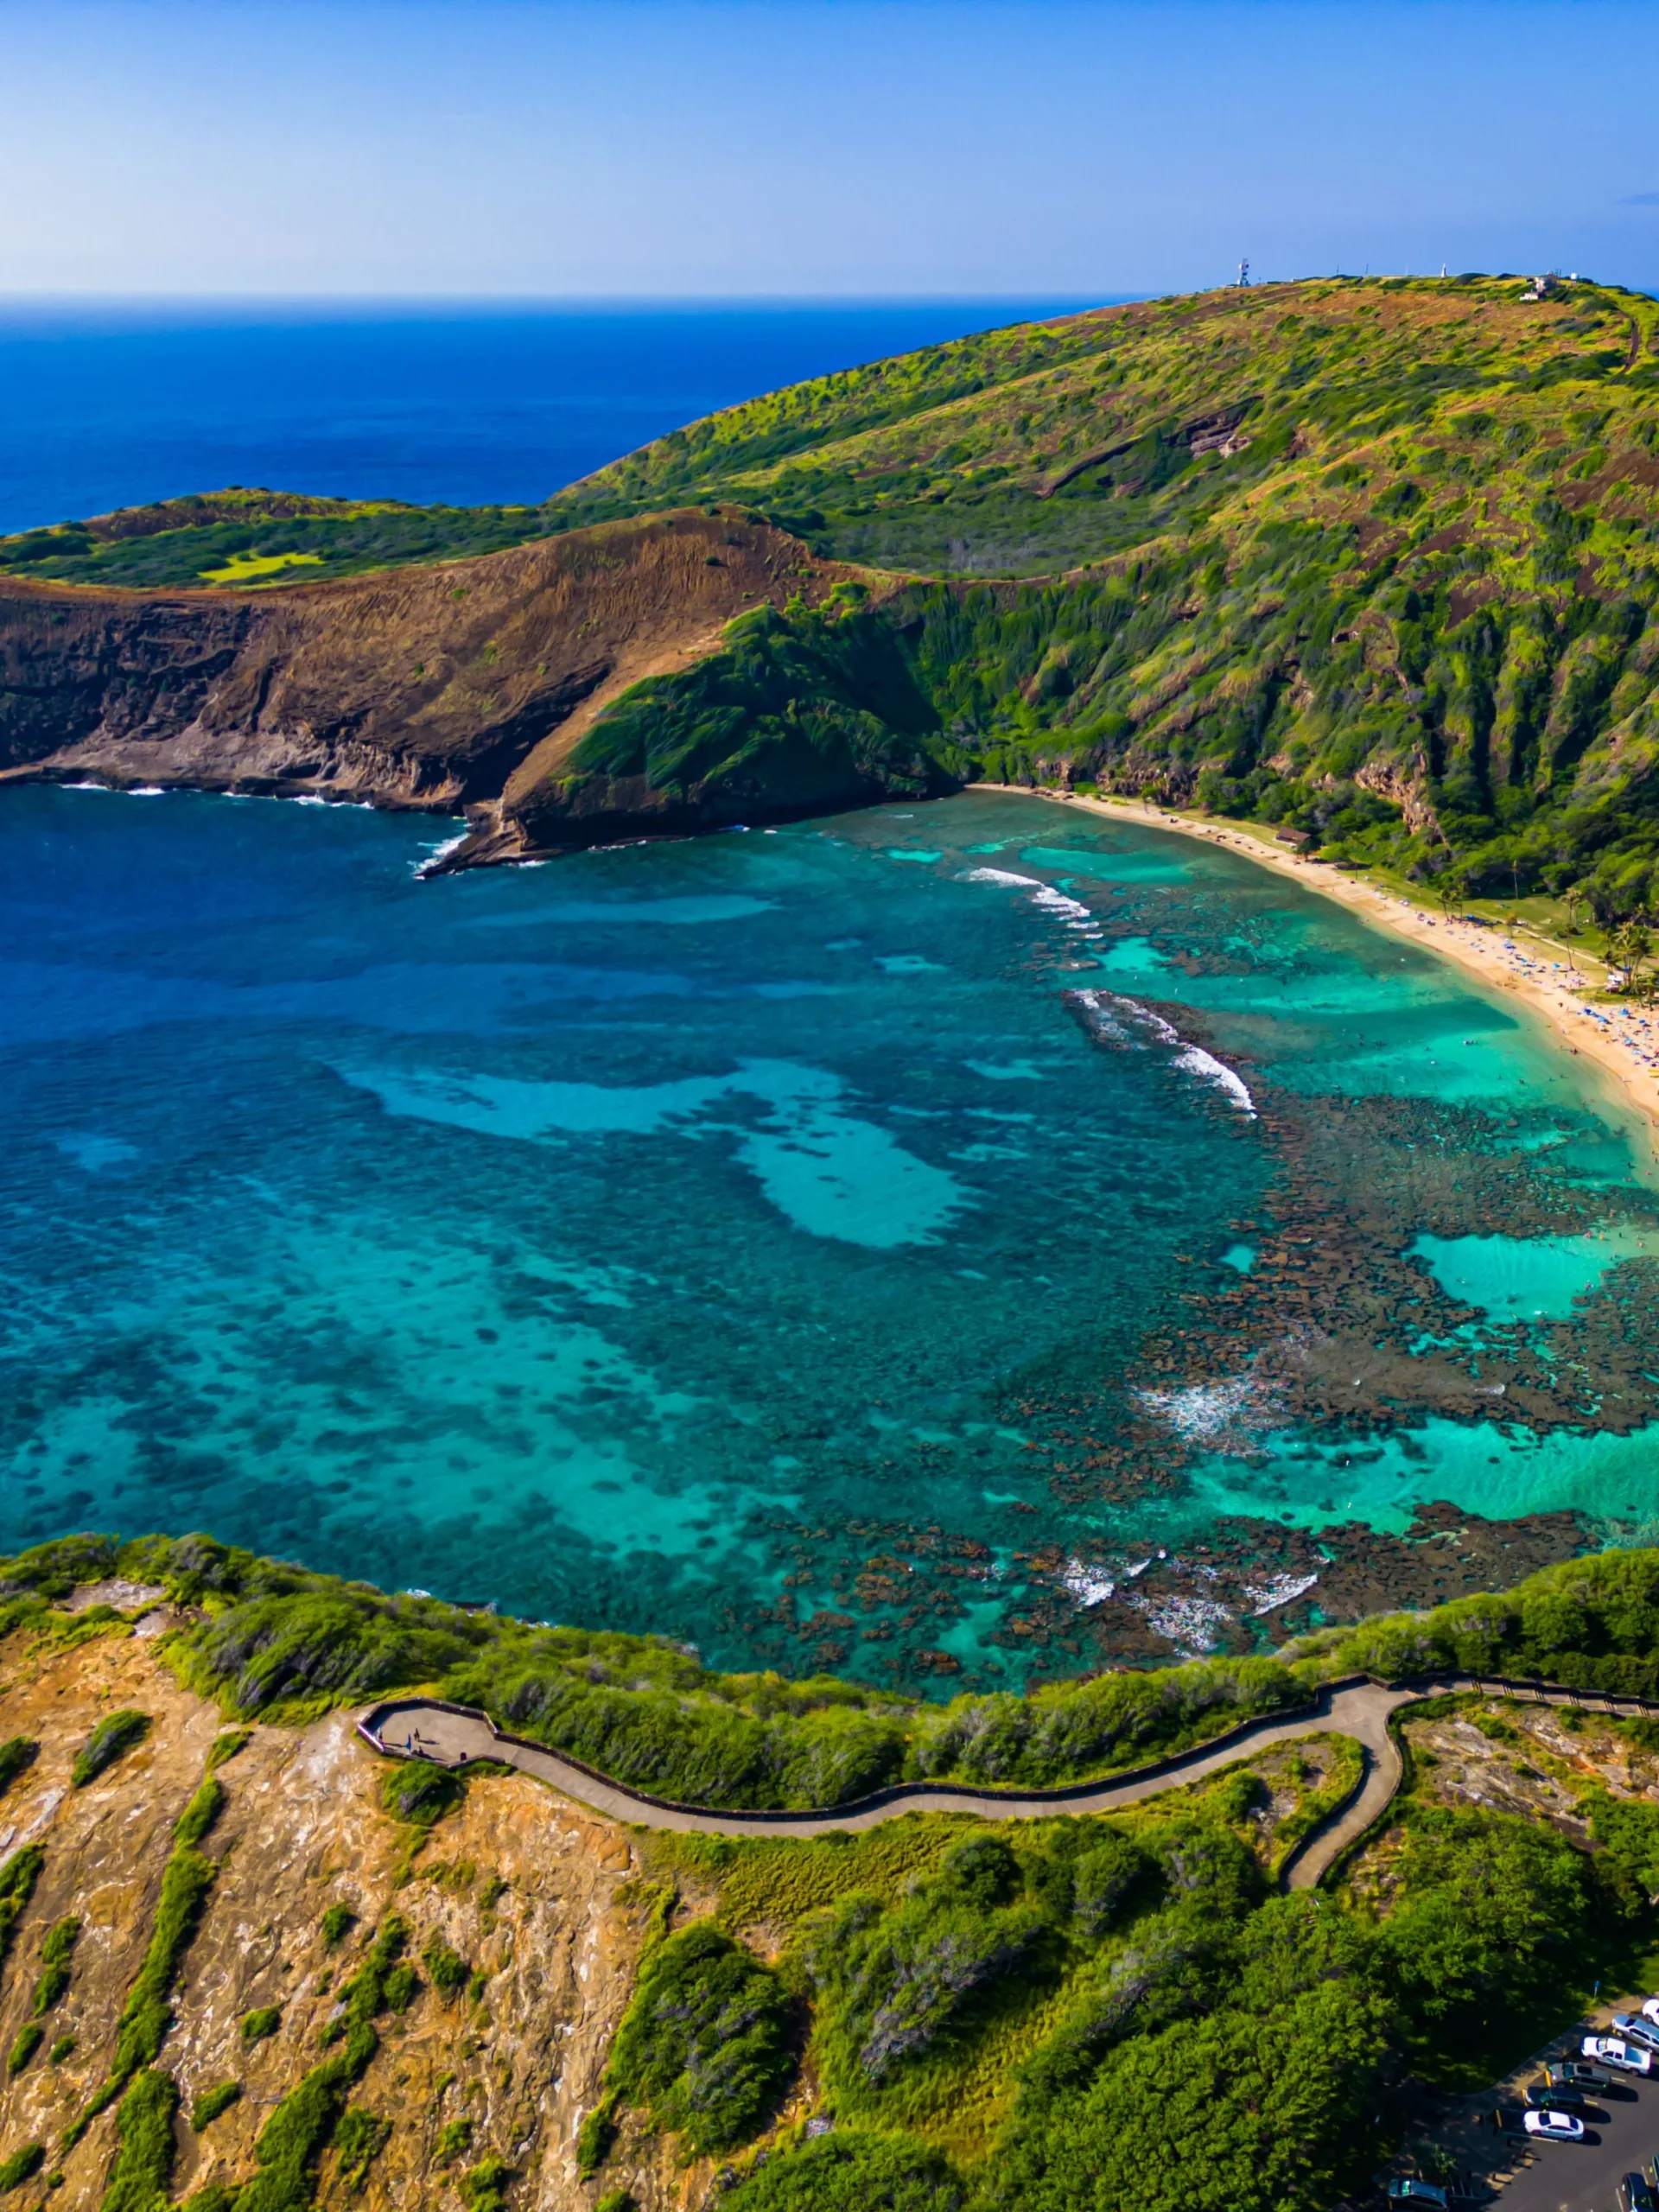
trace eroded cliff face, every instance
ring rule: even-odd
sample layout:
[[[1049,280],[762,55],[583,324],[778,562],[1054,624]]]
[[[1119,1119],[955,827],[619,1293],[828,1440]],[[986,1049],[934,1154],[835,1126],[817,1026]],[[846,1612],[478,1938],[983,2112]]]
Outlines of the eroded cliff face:
[[[629,1832],[590,1815],[524,1777],[480,1778],[423,1845],[379,1808],[383,1764],[355,1736],[349,1714],[334,1714],[302,1729],[256,1726],[245,1747],[219,1770],[228,1802],[203,1847],[219,1870],[173,1992],[174,2022],[156,2062],[181,2091],[171,2199],[252,2176],[255,2140],[277,2103],[325,2054],[321,2032],[375,1930],[397,1912],[423,1986],[406,2009],[377,2020],[379,2048],[351,2100],[390,2125],[390,2135],[354,2193],[331,2149],[320,2166],[317,2203],[373,2208],[458,2206],[454,2182],[490,2155],[512,2167],[511,2204],[531,2212],[592,2206],[603,2188],[577,2180],[575,2143],[631,1990],[646,1914]],[[119,2014],[151,1936],[175,1821],[200,1781],[221,1716],[176,1683],[150,1640],[119,1630],[73,1649],[0,1645],[0,1741],[19,1734],[39,1741],[38,1759],[0,1798],[0,1865],[31,1842],[43,1847],[42,1868],[0,1974],[0,2048],[9,2051],[30,2016],[47,1931],[72,1914],[82,1921],[67,1991],[42,2015],[41,2047],[0,2091],[0,2160],[31,2141],[45,2146],[46,2164],[15,2202],[92,2209],[102,2202],[118,2141],[114,2106],[65,2154],[61,2139],[110,2070]],[[630,2131],[601,2185],[629,2187],[644,2212],[680,2206],[707,2176],[678,2168],[667,2145]],[[100,1717],[125,1707],[152,1716],[149,1738],[82,1790],[69,1783],[73,1758]],[[479,1993],[442,1997],[421,1956],[435,1936],[484,1979]],[[189,2123],[195,2099],[228,2080],[241,2083],[242,2097],[197,2134]],[[342,1904],[356,1923],[337,1948],[325,1942],[323,1913]],[[278,2008],[276,2031],[250,2044],[242,2022],[261,2007]],[[444,2131],[469,2120],[467,2147],[444,2158]],[[71,2035],[75,2048],[54,2063],[49,2052]]]
[[[249,591],[131,592],[0,580],[0,774],[327,796],[430,809],[492,808],[509,783],[528,798],[552,776],[595,714],[636,680],[683,667],[715,646],[726,623],[762,603],[819,598],[844,571],[814,561],[795,538],[734,511],[688,511],[588,529],[479,558],[391,570],[341,582]]]

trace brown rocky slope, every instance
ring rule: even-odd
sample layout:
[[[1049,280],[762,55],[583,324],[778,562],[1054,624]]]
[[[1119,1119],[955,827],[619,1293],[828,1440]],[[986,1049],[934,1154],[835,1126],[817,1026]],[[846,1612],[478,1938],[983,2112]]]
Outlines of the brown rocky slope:
[[[498,802],[546,785],[601,709],[640,678],[682,669],[714,649],[730,620],[764,604],[819,601],[846,571],[813,558],[792,537],[734,511],[690,510],[594,527],[484,556],[319,583],[252,590],[141,592],[0,579],[0,776],[328,796],[430,810],[475,809],[493,858],[525,849],[523,830]],[[830,804],[875,795],[855,787],[812,792],[809,804]],[[589,842],[603,827],[575,826],[569,842]]]
[[[358,2190],[340,2171],[338,2146],[324,2157],[316,2202],[365,2208],[459,2205],[453,2184],[490,2157],[513,2171],[512,2203],[528,2212],[591,2205],[601,2191],[577,2179],[575,2139],[631,1989],[646,1916],[630,1835],[522,1777],[483,1777],[427,1840],[381,1809],[382,1767],[355,1737],[350,1716],[336,1713],[304,1727],[259,1727],[220,1772],[226,1803],[204,1847],[219,1869],[172,1991],[173,2021],[157,2061],[181,2091],[170,2200],[250,2178],[256,2139],[276,2105],[321,2056],[320,2036],[376,1929],[397,1914],[422,1986],[406,2008],[378,2020],[378,2050],[352,2098],[391,2128]],[[40,2047],[0,2088],[0,2164],[32,2142],[48,2154],[38,2176],[6,2202],[78,2212],[103,2203],[118,2144],[118,2110],[111,2104],[66,2153],[59,2146],[111,2068],[120,2012],[154,1929],[175,1822],[198,1785],[222,1720],[213,1706],[178,1686],[148,1637],[116,1632],[67,1643],[15,1635],[0,1646],[0,1737],[37,1739],[39,1758],[0,1797],[0,1863],[38,1842],[43,1864],[0,1970],[0,2050],[11,2051],[31,2012],[47,1932],[69,1915],[82,1920],[67,1989],[46,2012]],[[118,1709],[149,1714],[150,1735],[84,1789],[71,1786],[71,1764],[97,1722]],[[680,2169],[662,2145],[646,2141],[623,2167],[640,2212],[667,2212],[702,2176]],[[446,1999],[422,1958],[436,1937],[480,1979]],[[189,2115],[202,2092],[234,2080],[242,2095],[197,2133]],[[335,1948],[326,1942],[322,1916],[341,1904],[354,1922]],[[275,2032],[251,2043],[242,2023],[262,2008],[276,2008]]]

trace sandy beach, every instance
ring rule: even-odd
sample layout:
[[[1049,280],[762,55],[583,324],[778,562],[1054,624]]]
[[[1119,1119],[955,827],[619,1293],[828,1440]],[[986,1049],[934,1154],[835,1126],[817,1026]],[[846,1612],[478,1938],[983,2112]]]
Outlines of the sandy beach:
[[[1027,792],[1107,818],[1131,822],[1223,846],[1352,910],[1371,925],[1421,945],[1465,969],[1486,987],[1513,996],[1548,1027],[1567,1051],[1588,1061],[1611,1082],[1615,1099],[1634,1109],[1647,1133],[1653,1159],[1659,1163],[1659,1008],[1596,1007],[1587,996],[1605,973],[1605,963],[1585,952],[1576,978],[1569,960],[1529,933],[1428,915],[1393,891],[1365,878],[1345,874],[1272,842],[1267,833],[1236,823],[1196,820],[1136,800],[1094,798],[1054,790]],[[980,785],[1015,792],[1025,786]]]

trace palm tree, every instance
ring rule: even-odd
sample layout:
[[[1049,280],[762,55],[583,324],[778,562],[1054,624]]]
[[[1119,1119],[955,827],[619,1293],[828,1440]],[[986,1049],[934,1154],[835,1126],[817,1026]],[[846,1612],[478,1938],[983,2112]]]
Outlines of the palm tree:
[[[1467,895],[1466,880],[1460,870],[1448,868],[1436,877],[1433,887],[1436,898],[1445,917],[1449,919],[1454,911],[1464,904]]]

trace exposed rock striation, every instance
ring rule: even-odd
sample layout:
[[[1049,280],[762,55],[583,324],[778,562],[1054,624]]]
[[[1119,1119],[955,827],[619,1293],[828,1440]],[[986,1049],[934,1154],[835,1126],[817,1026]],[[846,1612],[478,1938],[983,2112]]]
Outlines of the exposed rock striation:
[[[638,1868],[627,1833],[521,1777],[483,1777],[424,1842],[381,1808],[382,1764],[356,1740],[349,1714],[336,1713],[304,1728],[255,1726],[246,1746],[218,1770],[226,1806],[202,1847],[217,1871],[171,1991],[172,2019],[156,2061],[181,2093],[170,2197],[245,2183],[256,2171],[255,2142],[279,2102],[326,2053],[328,2025],[374,1932],[396,1913],[418,1986],[406,2003],[378,2020],[378,2048],[351,2099],[390,2127],[358,2196],[341,2182],[339,2143],[321,2159],[319,2202],[377,2208],[435,2205],[467,2169],[493,2155],[520,2176],[513,2203],[546,2212],[592,2201],[577,2179],[575,2141],[632,1986],[645,1917],[626,1885]],[[43,2014],[41,2043],[0,2088],[0,2158],[38,2142],[64,2180],[54,2204],[84,2212],[103,2202],[119,2131],[113,2103],[64,2152],[63,2138],[109,2071],[121,2010],[150,1939],[177,1819],[200,1783],[221,1720],[212,1704],[179,1687],[149,1641],[115,1633],[62,1649],[13,1637],[0,1645],[0,1736],[36,1738],[40,1754],[0,1799],[0,1866],[31,1843],[42,1847],[41,1867],[0,1972],[0,2050],[12,2053],[39,2000],[41,1946],[65,1918],[79,1919],[67,1984]],[[151,1715],[147,1738],[85,1789],[69,1786],[73,1752],[101,1716],[119,1707]],[[631,2165],[629,2183],[646,2212],[679,2203],[685,2183],[667,2149],[648,2142]],[[204,2093],[234,2081],[241,2094],[198,2133],[188,2117]],[[446,1993],[429,1960],[441,1943],[478,1979]],[[353,1924],[332,1946],[323,1926],[329,1907],[345,1907]],[[275,2028],[251,2034],[244,2022],[269,2011]]]
[[[608,524],[471,560],[262,591],[137,593],[6,579],[0,585],[0,774],[366,799],[383,805],[452,810],[537,791],[602,706],[642,677],[678,669],[711,648],[732,618],[765,603],[820,597],[842,572],[813,560],[787,534],[733,515],[695,512]],[[527,848],[526,830],[493,813],[486,824],[503,852]],[[611,810],[589,805],[572,842],[609,829]],[[831,780],[810,794],[811,804],[857,796]],[[542,804],[535,818],[552,823],[558,809]]]

